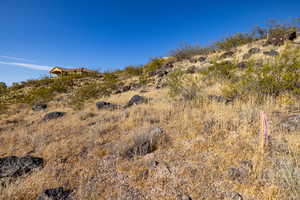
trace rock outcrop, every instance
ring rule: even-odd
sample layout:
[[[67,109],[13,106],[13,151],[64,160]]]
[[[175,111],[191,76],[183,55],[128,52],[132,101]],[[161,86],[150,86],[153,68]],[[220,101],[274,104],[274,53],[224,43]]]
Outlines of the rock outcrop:
[[[44,162],[42,158],[28,156],[22,157],[10,156],[8,157],[0,158],[0,178],[9,177],[17,177],[25,174],[31,171],[36,168],[41,167],[42,167]]]

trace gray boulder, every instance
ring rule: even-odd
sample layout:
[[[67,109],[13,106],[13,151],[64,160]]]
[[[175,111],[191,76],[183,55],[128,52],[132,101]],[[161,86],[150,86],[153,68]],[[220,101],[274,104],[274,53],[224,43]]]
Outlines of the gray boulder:
[[[238,68],[243,69],[247,68],[248,64],[247,62],[242,61],[241,63],[240,61],[237,65]]]
[[[287,39],[291,41],[295,40],[297,38],[297,34],[296,31],[294,31],[288,34],[287,35]]]
[[[24,174],[28,173],[34,169],[43,166],[43,159],[41,158],[28,156],[22,157],[11,156],[9,157],[0,158],[0,178],[7,177],[15,177],[20,176]]]
[[[199,62],[203,62],[206,61],[207,58],[205,57],[200,57],[198,58]]]
[[[47,113],[43,118],[43,121],[47,121],[59,118],[64,116],[65,114],[65,112],[49,112],[51,113]]]
[[[59,188],[48,189],[44,190],[42,194],[37,197],[36,200],[71,200],[70,195],[72,191],[70,190],[66,190],[62,187],[57,187]]]
[[[43,110],[47,108],[47,104],[36,104],[32,106],[32,110],[34,111],[38,111]]]
[[[235,54],[234,53],[233,51],[228,51],[224,53],[220,56],[220,59],[223,59],[231,57]]]
[[[103,101],[100,101],[96,103],[96,107],[99,109],[108,109],[113,110],[118,108],[118,105]]]
[[[233,100],[223,97],[224,96],[213,95],[209,95],[208,98],[210,101],[214,101],[220,103],[225,103],[226,104],[231,102]]]
[[[274,57],[279,55],[279,54],[276,50],[273,50],[269,51],[264,51],[263,54],[265,55]]]
[[[125,108],[130,107],[134,105],[145,103],[149,101],[149,99],[145,97],[137,95],[134,95],[129,101],[126,105]]]
[[[252,48],[248,50],[248,54],[252,55],[260,52],[260,49],[258,48]]]

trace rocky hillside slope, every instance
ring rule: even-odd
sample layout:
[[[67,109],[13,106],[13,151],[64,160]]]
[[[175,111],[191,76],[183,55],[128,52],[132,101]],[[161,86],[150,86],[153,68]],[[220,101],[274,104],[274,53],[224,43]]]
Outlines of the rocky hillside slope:
[[[259,200],[295,200],[300,198],[300,103],[299,99],[300,77],[300,48],[296,40],[280,46],[266,45],[263,39],[228,50],[219,50],[207,55],[194,55],[185,60],[174,57],[154,59],[141,68],[131,67],[111,73],[104,73],[102,77],[74,77],[34,80],[15,85],[1,92],[0,139],[0,199],[50,200],[85,199],[94,200],[107,199],[114,200],[173,199],[186,200],[190,199]]]

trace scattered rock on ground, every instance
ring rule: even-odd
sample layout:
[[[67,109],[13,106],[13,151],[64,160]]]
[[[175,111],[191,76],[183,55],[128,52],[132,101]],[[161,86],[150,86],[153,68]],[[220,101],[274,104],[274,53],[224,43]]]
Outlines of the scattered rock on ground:
[[[248,54],[252,55],[260,52],[260,49],[258,48],[252,48],[248,50]]]
[[[231,100],[226,98],[222,96],[213,95],[209,95],[208,98],[210,101],[215,101],[221,103],[226,103],[226,104],[230,102],[231,102]]]
[[[233,51],[229,51],[224,53],[220,56],[220,59],[223,59],[231,57],[235,54],[234,53]]]
[[[109,110],[117,109],[118,107],[118,105],[103,101],[100,101],[96,103],[96,107],[99,109],[111,109]]]
[[[50,120],[59,118],[64,116],[65,114],[65,112],[49,112],[51,113],[47,113],[43,118],[43,121],[49,121]]]
[[[59,188],[48,189],[44,190],[44,192],[40,195],[38,196],[36,200],[68,200],[72,198],[69,198],[72,190],[66,190],[62,187],[57,187]]]
[[[181,198],[181,200],[192,200],[192,198],[190,196],[186,195],[182,195]]]
[[[243,62],[243,61],[239,63],[238,62],[237,67],[242,69],[247,68],[248,65],[247,62]]]
[[[233,196],[232,200],[243,200],[242,194],[241,196],[239,193],[237,193]]]
[[[201,62],[207,61],[205,60],[208,58],[205,57],[200,57],[197,59]]]
[[[123,86],[113,92],[113,94],[118,94],[129,91],[131,88],[131,86],[129,85],[125,85],[127,86]]]
[[[22,157],[11,156],[9,157],[0,158],[0,178],[7,177],[15,177],[20,176],[29,172],[35,168],[41,167],[43,164],[43,159],[41,158],[28,156]]]
[[[139,104],[148,102],[150,100],[145,97],[137,95],[134,95],[129,101],[125,107],[131,107],[131,106]]]
[[[38,111],[43,110],[47,108],[47,104],[36,104],[32,106],[32,110],[34,111]]]
[[[264,51],[263,54],[269,56],[270,56],[274,57],[280,54],[275,50],[270,50],[272,51]]]
[[[295,40],[297,38],[297,34],[296,31],[294,31],[292,32],[287,35],[287,39],[291,41]]]

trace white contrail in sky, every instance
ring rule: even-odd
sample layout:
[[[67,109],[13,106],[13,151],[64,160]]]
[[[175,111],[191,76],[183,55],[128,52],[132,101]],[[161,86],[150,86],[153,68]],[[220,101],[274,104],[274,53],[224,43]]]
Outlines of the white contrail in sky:
[[[43,65],[31,64],[27,63],[11,62],[6,62],[0,61],[0,64],[9,65],[17,66],[22,67],[23,67],[36,70],[42,70],[46,71],[50,70],[50,67],[48,66]]]
[[[0,58],[8,59],[15,60],[19,60],[29,62],[33,62],[35,61],[31,60],[19,57],[9,56],[4,55],[0,55]]]

